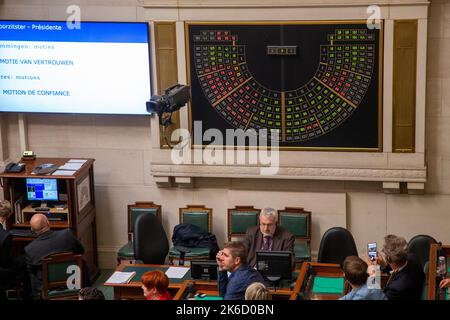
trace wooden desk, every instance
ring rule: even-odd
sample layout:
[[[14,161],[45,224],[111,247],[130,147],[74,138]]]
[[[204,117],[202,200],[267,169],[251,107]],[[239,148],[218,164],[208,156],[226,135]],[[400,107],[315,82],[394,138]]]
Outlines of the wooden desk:
[[[176,295],[174,296],[173,300],[184,300],[186,296],[186,291],[191,285],[195,288],[197,292],[207,294],[205,295],[212,296],[219,296],[218,288],[217,286],[217,282],[215,281],[207,281],[188,280],[184,281],[181,287],[178,291]]]
[[[440,292],[438,284],[439,285],[437,278],[437,266],[439,255],[445,255],[447,262],[447,271],[450,266],[450,245],[444,245],[440,246],[439,244],[431,244],[430,251],[429,259],[428,284],[427,299],[430,300],[440,300],[438,299],[445,300],[444,294],[439,295]],[[448,277],[449,272],[446,276]]]
[[[171,266],[167,265],[136,264],[131,265],[129,264],[120,264],[116,269],[116,271],[135,271],[136,275],[132,278],[130,282],[126,284],[105,284],[103,285],[113,287],[114,295],[115,300],[129,299],[134,300],[142,300],[146,298],[143,295],[142,285],[141,278],[144,273],[149,271],[156,270],[160,270],[164,272]],[[184,281],[191,279],[190,274],[190,270],[182,279],[170,279],[168,291],[174,297],[177,293],[179,289],[183,287]]]
[[[140,280],[143,274],[148,271],[157,270],[165,271],[172,265],[161,265],[139,264],[129,265],[131,264],[121,264],[116,269],[116,271],[136,271],[136,275],[131,280],[128,284],[105,284],[103,285],[113,287],[115,300],[128,299],[137,300],[144,299],[142,288],[142,284]],[[193,284],[197,291],[211,295],[218,295],[218,290],[217,281],[211,280],[195,280],[191,278],[190,270],[182,279],[170,279],[169,287],[168,290],[175,299],[183,299],[185,295],[185,292],[189,284]],[[282,287],[275,290],[268,287],[274,299],[280,299],[285,300],[290,299],[293,295],[294,289],[287,287]]]
[[[7,229],[15,229],[30,230],[30,225],[29,221],[35,210],[29,206],[30,202],[27,198],[27,193],[26,178],[37,178],[56,179],[59,197],[59,203],[63,203],[65,207],[63,210],[51,209],[51,212],[60,213],[66,213],[67,219],[60,221],[50,221],[50,226],[52,230],[66,228],[70,228],[83,245],[85,250],[83,258],[87,263],[90,273],[90,279],[93,280],[98,273],[97,243],[96,234],[96,221],[95,198],[93,164],[95,159],[87,159],[79,169],[75,171],[73,175],[68,176],[54,175],[39,175],[31,174],[36,166],[43,164],[50,163],[60,166],[66,163],[71,158],[36,158],[35,160],[25,161],[25,170],[19,173],[1,173],[0,178],[2,182],[3,191],[5,199],[10,201],[12,208],[12,214],[6,223]],[[34,238],[29,237],[22,237],[13,236],[13,250],[15,255],[22,254],[24,246]]]
[[[349,290],[348,286],[344,284],[344,291],[339,294],[317,293],[312,292],[314,282],[314,278],[318,276],[323,277],[332,277],[345,278],[342,270],[338,264],[331,264],[311,262],[305,262],[302,266],[292,294],[291,299],[292,300],[296,299],[299,294],[306,300],[335,300],[346,294]]]
[[[217,281],[185,280],[182,286],[178,291],[178,293],[174,296],[174,300],[183,300],[186,295],[186,291],[190,285],[193,285],[197,292],[203,293],[210,296],[219,296]],[[282,288],[274,289],[269,287],[270,292],[273,300],[290,300],[293,295],[293,289],[289,288]]]

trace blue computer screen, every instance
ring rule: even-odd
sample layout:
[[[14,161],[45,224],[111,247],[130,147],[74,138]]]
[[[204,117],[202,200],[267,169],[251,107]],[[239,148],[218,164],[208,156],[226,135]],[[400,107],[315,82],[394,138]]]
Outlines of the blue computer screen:
[[[80,22],[78,28],[66,21],[42,21],[0,20],[0,112],[90,113],[97,114],[133,114],[148,115],[145,102],[151,98],[151,90],[149,36],[149,24],[145,22]]]
[[[53,200],[57,202],[58,198],[57,179],[29,178],[26,179],[27,191],[27,197],[29,201],[37,200],[38,201],[42,201]]]

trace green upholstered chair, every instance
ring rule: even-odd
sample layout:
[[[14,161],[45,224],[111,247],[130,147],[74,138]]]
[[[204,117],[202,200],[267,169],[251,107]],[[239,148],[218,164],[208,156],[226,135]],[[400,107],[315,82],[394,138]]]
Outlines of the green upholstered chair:
[[[133,228],[138,217],[143,214],[155,214],[161,223],[161,205],[154,204],[153,202],[135,202],[135,204],[128,205],[128,242],[119,249],[117,255],[117,263],[120,264],[124,260],[134,260],[135,258],[133,246],[133,238],[134,232]]]
[[[310,247],[311,237],[311,212],[306,211],[302,208],[292,207],[287,207],[283,210],[278,210],[278,223],[290,232],[296,237],[296,242],[294,247],[294,251],[296,263],[301,263],[305,261],[311,261],[311,251]]]
[[[78,266],[80,277],[79,281],[80,289],[83,283],[83,266],[82,255],[76,255],[70,252],[65,253],[60,253],[51,255],[43,259],[42,268],[42,289],[41,293],[42,299],[49,300],[78,300],[78,295],[79,289],[69,289],[67,285],[67,279],[73,275],[73,271],[68,273],[68,268],[74,265]]]
[[[228,209],[228,241],[232,241],[232,237],[244,237],[248,228],[254,226],[258,225],[258,216],[260,212],[260,209],[256,209],[252,206],[235,206],[237,207]]]
[[[197,226],[211,233],[212,227],[212,208],[207,208],[203,205],[187,205],[187,207],[179,209],[179,224],[189,223]],[[189,248],[189,252],[186,252],[184,258],[186,260],[198,260],[209,259],[210,249],[208,248]],[[181,252],[177,248],[173,247],[169,250],[169,260],[170,264],[173,264],[173,260],[181,257]]]

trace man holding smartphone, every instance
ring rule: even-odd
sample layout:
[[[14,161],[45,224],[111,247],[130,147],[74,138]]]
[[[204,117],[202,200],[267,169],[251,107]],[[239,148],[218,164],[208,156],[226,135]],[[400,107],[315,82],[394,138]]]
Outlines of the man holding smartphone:
[[[377,243],[375,242],[373,243],[368,243],[368,254],[369,258],[371,261],[375,261],[377,258]]]
[[[383,239],[385,240],[382,251],[385,255],[385,259],[377,252],[375,261],[373,261],[368,257],[368,264],[379,264],[382,272],[390,274],[390,276],[384,289],[385,294],[389,300],[420,300],[424,282],[425,275],[419,263],[418,263],[413,255],[408,255],[407,250],[407,243],[404,238],[393,235],[388,235]]]
[[[380,266],[378,265],[373,265],[370,263],[368,263],[368,267],[367,271],[369,275],[369,277],[367,281],[367,286],[371,289],[381,289],[381,277]],[[378,243],[374,242],[372,243],[368,243],[367,247],[367,251],[368,255],[370,261],[373,262],[377,260],[377,244]]]

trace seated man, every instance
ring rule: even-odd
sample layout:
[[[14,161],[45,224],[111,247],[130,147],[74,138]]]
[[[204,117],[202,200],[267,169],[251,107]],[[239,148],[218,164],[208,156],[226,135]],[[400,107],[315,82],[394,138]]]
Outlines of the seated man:
[[[273,251],[290,251],[294,255],[295,236],[281,226],[277,226],[278,216],[276,210],[269,208],[264,208],[259,215],[259,226],[251,227],[247,229],[246,236],[244,243],[247,249],[248,255],[247,259],[249,266],[254,267],[256,264],[256,251],[260,250]],[[293,263],[295,263],[295,258],[293,258]]]
[[[27,267],[30,274],[32,290],[33,296],[37,298],[42,288],[42,276],[41,272],[42,260],[46,257],[52,254],[64,252],[72,252],[75,254],[84,254],[84,249],[81,243],[74,236],[71,230],[67,229],[59,231],[51,231],[47,217],[42,214],[33,214],[31,221],[30,219],[31,229],[39,236],[25,247]]]
[[[11,213],[11,206],[8,200],[0,201],[0,300],[6,299],[6,290],[12,285],[11,280],[14,275],[11,269],[12,265],[11,249],[12,243],[12,234],[4,229],[3,226]]]
[[[379,289],[369,289],[367,285],[368,274],[367,271],[368,267],[367,263],[360,258],[356,256],[348,256],[344,261],[343,265],[343,269],[345,278],[350,284],[352,288],[351,292],[344,296],[338,300],[385,300],[387,299],[384,293]]]
[[[28,274],[26,268],[25,258],[22,256],[12,257],[12,236],[11,232],[5,230],[3,227],[12,212],[10,202],[6,200],[4,200],[0,202],[0,300],[6,299],[6,291],[15,285],[22,284],[23,291],[22,294],[24,299],[30,299],[30,287]]]
[[[425,275],[419,263],[418,263],[413,255],[408,255],[407,250],[407,243],[404,238],[393,235],[388,235],[384,237],[385,242],[382,250],[385,256],[385,261],[379,253],[377,253],[377,259],[373,262],[368,259],[368,263],[376,263],[380,265],[382,272],[390,273],[390,277],[384,289],[385,294],[389,300],[420,300],[424,283]]]
[[[12,235],[9,231],[5,230],[4,225],[11,213],[11,206],[8,200],[1,200],[0,203],[0,267],[5,268],[10,267],[12,258],[11,257]]]
[[[244,300],[245,292],[249,285],[255,282],[264,282],[264,280],[260,273],[254,269],[247,266],[247,256],[246,249],[243,243],[237,241],[235,242],[229,242],[224,245],[224,249],[219,252],[216,257],[219,272],[218,275],[218,283],[219,293],[223,298],[225,300]]]

